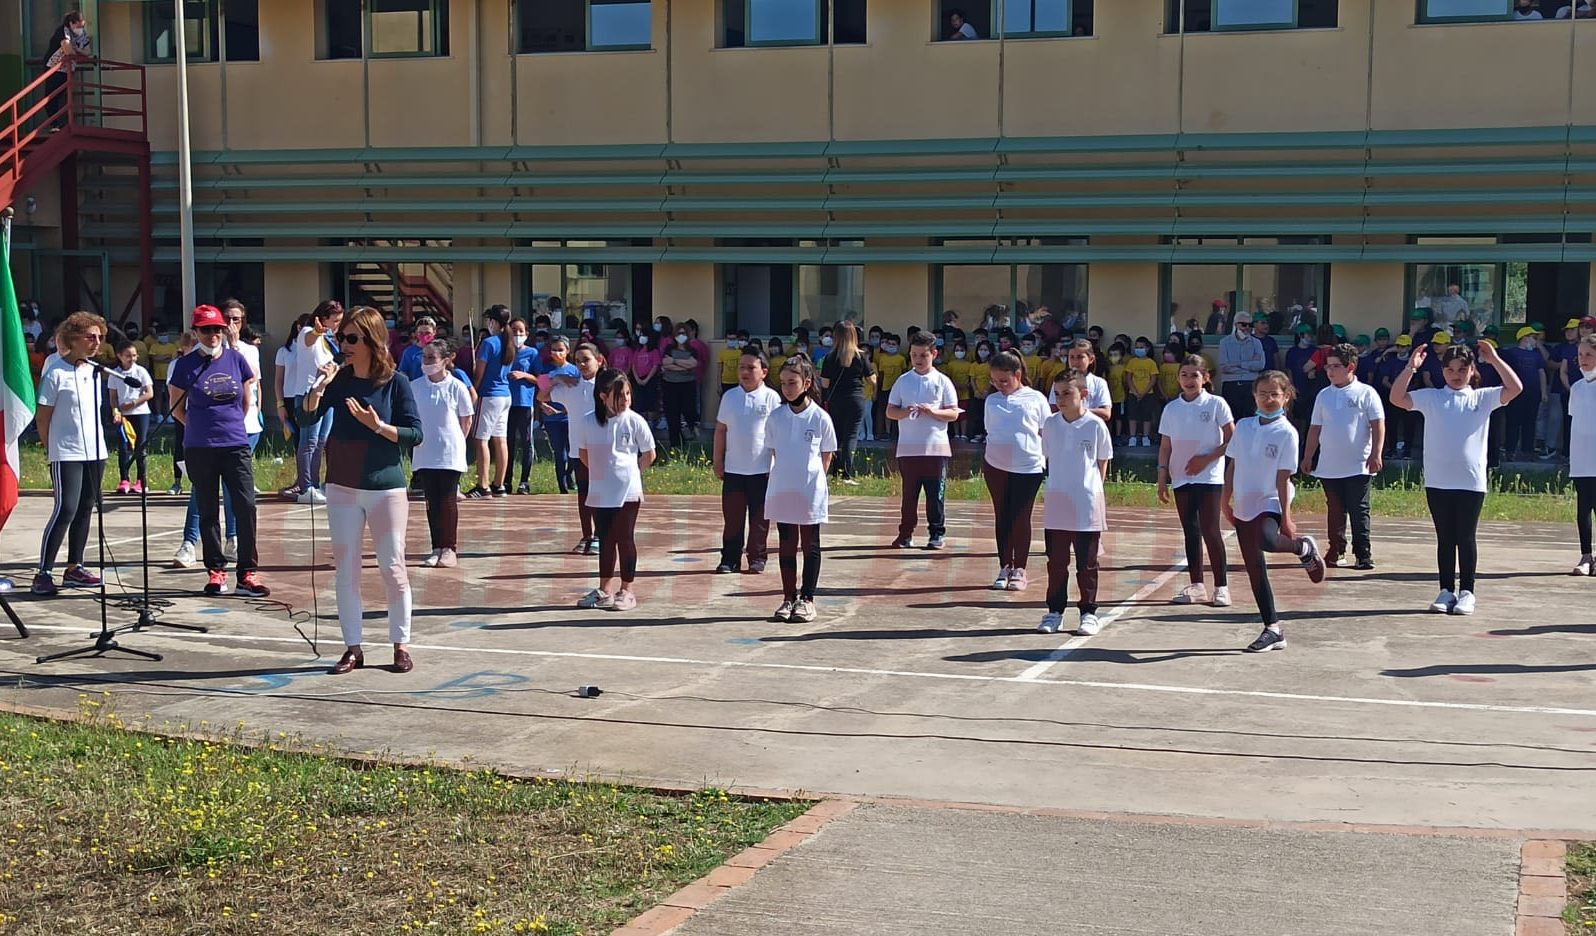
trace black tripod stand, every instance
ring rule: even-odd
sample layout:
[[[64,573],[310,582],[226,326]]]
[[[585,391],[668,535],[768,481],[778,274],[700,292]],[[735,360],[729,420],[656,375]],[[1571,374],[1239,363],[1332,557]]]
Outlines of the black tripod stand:
[[[169,607],[172,603],[165,599],[151,597],[147,510],[149,484],[147,474],[140,488],[140,522],[142,546],[141,564],[142,580],[142,594],[124,601],[120,607],[137,611],[137,619],[130,629],[134,633],[158,626],[196,633],[207,633],[208,627],[160,620],[156,611]],[[135,466],[144,466],[147,446],[169,423],[177,403],[181,403],[186,396],[186,392],[179,392],[175,402],[145,435],[135,443],[133,457]]]
[[[30,633],[8,601],[4,594],[0,592],[0,609],[13,625],[20,637],[25,638],[29,637]]]

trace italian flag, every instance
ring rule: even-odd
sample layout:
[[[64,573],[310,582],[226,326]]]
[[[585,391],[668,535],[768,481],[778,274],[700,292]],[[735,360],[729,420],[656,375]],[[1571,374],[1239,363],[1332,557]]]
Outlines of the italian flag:
[[[0,460],[0,530],[4,527],[17,503],[21,470],[19,446],[19,438],[34,418],[36,401],[29,362],[29,353],[10,269],[10,221],[8,217],[0,237],[0,310],[0,433],[4,440],[3,456]]]

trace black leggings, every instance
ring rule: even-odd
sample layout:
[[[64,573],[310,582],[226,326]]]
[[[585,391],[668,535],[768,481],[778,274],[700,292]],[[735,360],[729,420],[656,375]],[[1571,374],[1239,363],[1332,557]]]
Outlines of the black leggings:
[[[697,393],[697,383],[692,381],[665,382],[663,386],[664,406],[668,429],[669,446],[678,450],[685,446],[685,427],[691,421],[693,401]]]
[[[1068,577],[1072,548],[1075,554],[1077,583],[1079,591],[1079,609],[1084,614],[1095,614],[1097,607],[1097,595],[1099,576],[1099,548],[1102,534],[1098,532],[1078,532],[1047,529],[1044,533],[1048,576],[1047,603],[1049,612],[1062,613],[1067,607]]]
[[[432,548],[436,550],[443,549],[457,549],[458,505],[459,481],[463,473],[457,471],[442,469],[418,469],[413,472],[414,480],[424,495]]]
[[[615,576],[618,564],[623,589],[635,580],[637,565],[637,551],[635,537],[636,524],[641,501],[631,501],[614,508],[595,508],[595,525],[600,543],[599,564],[601,585]]]
[[[507,436],[508,458],[504,481],[507,487],[514,477],[514,468],[518,458],[521,462],[520,484],[529,484],[530,473],[534,457],[532,433],[533,410],[530,406],[512,406],[509,411]]]
[[[1044,479],[1044,473],[1028,474],[1012,473],[983,462],[983,473],[995,513],[995,537],[1000,567],[1016,569],[1026,569],[1032,539],[1031,520],[1035,499]]]
[[[1183,530],[1186,556],[1191,583],[1202,584],[1204,580],[1203,548],[1206,544],[1209,562],[1212,567],[1216,587],[1228,587],[1228,570],[1221,526],[1221,502],[1224,486],[1216,484],[1192,483],[1175,488],[1174,496]]]
[[[1576,508],[1576,517],[1581,555],[1590,555],[1592,551],[1592,517],[1596,512],[1596,477],[1577,477],[1572,479],[1576,492],[1577,501]]]
[[[1440,587],[1447,591],[1463,590],[1472,592],[1475,586],[1477,563],[1477,528],[1485,496],[1483,492],[1426,488],[1427,500],[1437,538],[1437,568]]]
[[[778,522],[779,550],[779,561],[783,587],[784,601],[814,600],[821,564],[820,524],[801,525]],[[801,542],[804,558],[801,590],[798,583],[798,554]]]
[[[50,573],[64,537],[68,541],[68,567],[82,565],[89,535],[92,516],[105,465],[104,461],[59,461],[50,463],[55,505],[44,530],[38,572]]]
[[[844,479],[851,479],[854,475],[854,455],[867,404],[862,393],[852,395],[832,397],[828,404],[829,413],[833,420],[838,443],[838,450],[831,467],[831,474],[840,474]]]
[[[1249,520],[1236,519],[1238,544],[1260,614],[1265,625],[1275,625],[1278,620],[1272,589],[1269,580],[1265,553],[1286,553],[1301,557],[1300,541],[1283,535],[1280,530],[1280,515],[1269,511]]]
[[[574,464],[574,481],[577,494],[579,517],[583,540],[592,539],[594,535],[594,509],[587,504],[589,485],[589,473],[587,467],[578,459]]]
[[[151,414],[124,414],[123,418],[133,427],[136,443],[130,444],[125,434],[118,431],[120,480],[125,481],[129,480],[129,470],[135,460],[134,452],[137,448],[137,469],[136,478],[142,483],[147,483],[147,444],[144,440],[149,433]]]

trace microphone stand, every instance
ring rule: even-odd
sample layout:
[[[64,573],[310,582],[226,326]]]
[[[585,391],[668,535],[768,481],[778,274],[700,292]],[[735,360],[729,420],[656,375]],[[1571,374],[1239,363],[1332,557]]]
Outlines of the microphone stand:
[[[208,633],[208,627],[191,624],[159,620],[156,611],[172,606],[168,599],[152,599],[150,595],[150,565],[148,536],[147,506],[150,487],[146,471],[146,477],[141,487],[139,498],[142,548],[141,566],[142,576],[142,596],[124,602],[122,606],[138,612],[137,620],[129,629],[133,632],[141,632],[157,626],[195,633]],[[166,412],[134,447],[135,466],[143,462],[149,443],[171,422],[176,405],[168,407]],[[180,390],[175,404],[181,404],[188,392]]]

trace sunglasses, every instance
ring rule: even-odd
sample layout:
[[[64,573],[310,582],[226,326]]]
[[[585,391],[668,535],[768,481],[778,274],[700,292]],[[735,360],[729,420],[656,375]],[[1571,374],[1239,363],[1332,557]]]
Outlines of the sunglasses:
[[[343,344],[352,345],[360,343],[363,337],[358,333],[341,333],[338,338]]]
[[[218,334],[226,330],[224,326],[203,326],[196,329],[199,334]]]

